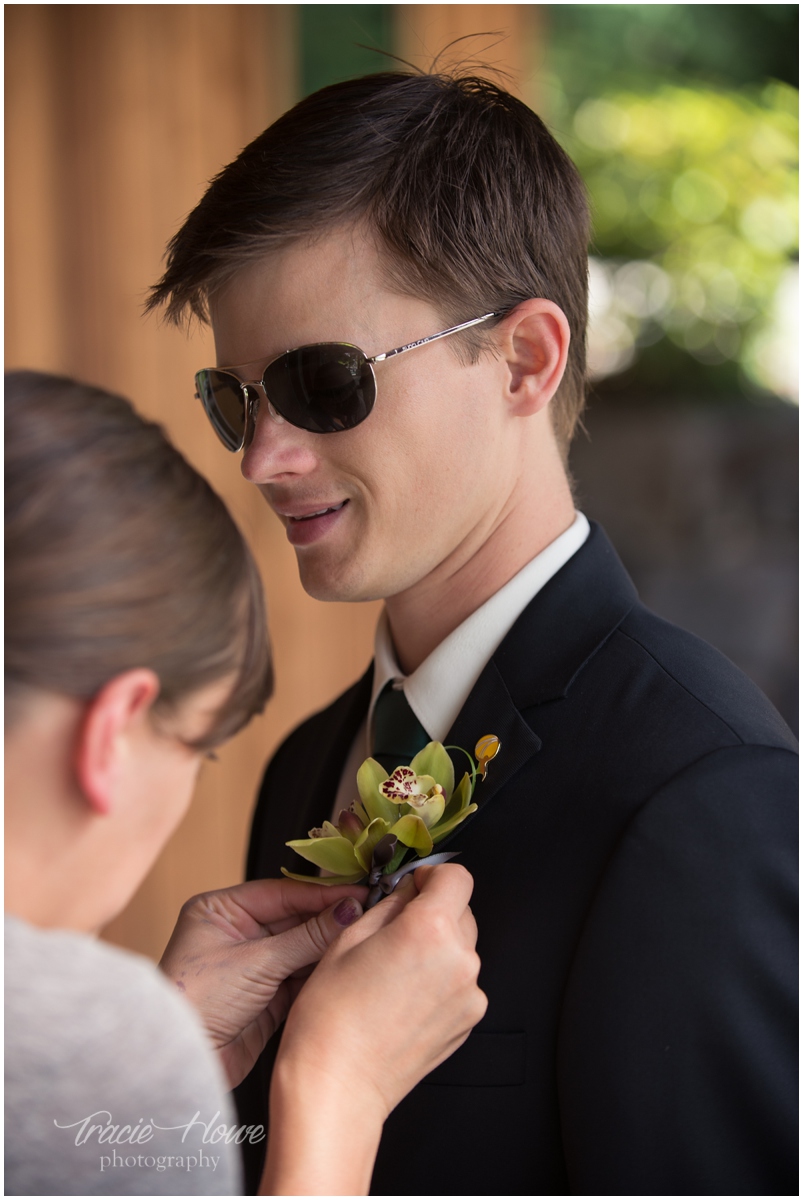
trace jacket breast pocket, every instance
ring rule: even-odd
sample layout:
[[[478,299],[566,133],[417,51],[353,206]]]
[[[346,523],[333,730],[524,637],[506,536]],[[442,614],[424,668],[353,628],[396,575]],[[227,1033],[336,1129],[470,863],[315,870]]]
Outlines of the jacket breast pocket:
[[[448,1059],[427,1076],[423,1082],[424,1086],[499,1087],[522,1085],[526,1079],[526,1035],[525,1031],[497,1032],[473,1031],[466,1042]]]

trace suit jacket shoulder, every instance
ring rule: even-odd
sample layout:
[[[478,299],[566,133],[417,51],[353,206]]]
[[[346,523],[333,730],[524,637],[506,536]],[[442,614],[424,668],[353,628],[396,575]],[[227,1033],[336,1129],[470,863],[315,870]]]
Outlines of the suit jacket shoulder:
[[[723,723],[738,742],[796,750],[796,740],[786,724],[758,687],[724,656],[704,641],[660,618],[639,604],[633,609],[617,632],[620,637],[629,640],[665,675],[668,694],[673,686],[684,691],[697,702],[701,719],[705,719],[703,709]]]

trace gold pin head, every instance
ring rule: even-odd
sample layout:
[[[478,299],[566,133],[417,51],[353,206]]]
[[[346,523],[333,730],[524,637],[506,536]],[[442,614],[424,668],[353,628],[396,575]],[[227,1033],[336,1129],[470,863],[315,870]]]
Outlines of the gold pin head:
[[[475,753],[477,760],[478,771],[481,772],[481,777],[484,782],[487,775],[487,768],[488,764],[498,753],[500,749],[500,740],[494,735],[484,735],[477,743],[475,747]]]

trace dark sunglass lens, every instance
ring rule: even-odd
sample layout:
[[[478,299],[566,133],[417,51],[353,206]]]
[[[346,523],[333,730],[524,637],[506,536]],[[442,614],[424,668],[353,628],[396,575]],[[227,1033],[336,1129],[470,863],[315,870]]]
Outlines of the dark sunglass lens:
[[[239,450],[243,446],[245,427],[245,409],[243,392],[236,378],[225,372],[209,369],[198,372],[196,376],[196,385],[199,396],[215,431],[225,446],[232,451]]]
[[[362,352],[351,346],[339,344],[325,344],[305,347],[284,354],[267,368],[263,380],[268,398],[280,414],[292,424],[316,433],[336,432],[353,428],[364,420],[371,412],[375,399],[375,385],[373,373]]]

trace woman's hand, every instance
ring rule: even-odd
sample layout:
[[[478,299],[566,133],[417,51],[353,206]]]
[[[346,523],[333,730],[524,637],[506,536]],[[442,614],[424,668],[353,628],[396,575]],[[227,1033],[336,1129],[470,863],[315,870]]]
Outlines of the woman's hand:
[[[472,876],[460,865],[450,864],[420,869],[337,939],[304,985],[289,1014],[272,1077],[270,1138],[262,1194],[363,1194],[367,1192],[383,1121],[413,1086],[460,1046],[486,1010],[487,999],[477,985],[476,924],[468,904],[473,886]]]
[[[200,1013],[232,1088],[248,1074],[265,1045],[284,1018],[303,981],[303,970],[317,962],[338,935],[361,915],[367,888],[354,886],[327,887],[284,880],[259,880],[226,889],[205,893],[192,898],[184,906],[159,966]]]

